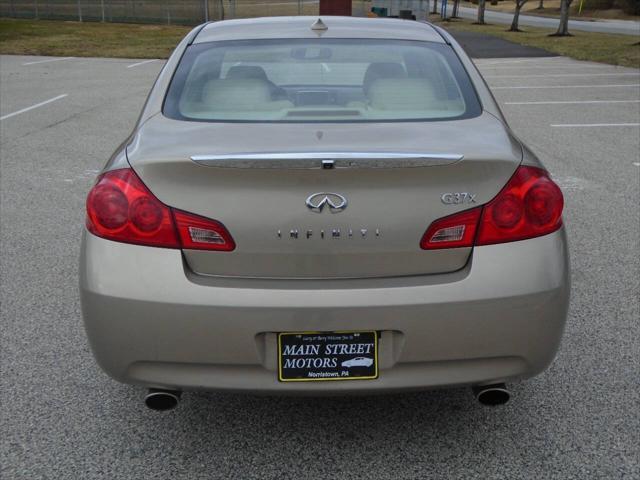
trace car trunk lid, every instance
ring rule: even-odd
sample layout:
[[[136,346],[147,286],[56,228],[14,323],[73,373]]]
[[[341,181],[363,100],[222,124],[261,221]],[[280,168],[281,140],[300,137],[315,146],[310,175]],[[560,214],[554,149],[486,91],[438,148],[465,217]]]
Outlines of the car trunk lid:
[[[367,278],[442,273],[458,270],[468,262],[470,247],[429,251],[420,249],[420,238],[433,220],[482,204],[494,197],[514,172],[522,157],[521,148],[499,121],[487,113],[473,119],[444,122],[401,122],[395,123],[293,124],[181,122],[156,115],[139,129],[127,151],[131,165],[153,193],[167,205],[223,222],[238,245],[233,252],[183,250],[187,265],[198,274],[235,277],[274,278]],[[454,203],[464,197],[466,202]]]

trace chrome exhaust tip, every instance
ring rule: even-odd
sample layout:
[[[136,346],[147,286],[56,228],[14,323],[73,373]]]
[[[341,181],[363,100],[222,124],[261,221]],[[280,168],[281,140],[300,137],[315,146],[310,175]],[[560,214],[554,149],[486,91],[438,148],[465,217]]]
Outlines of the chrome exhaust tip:
[[[472,388],[474,395],[480,404],[488,406],[493,406],[502,405],[508,402],[510,398],[510,393],[503,382],[498,384],[485,385],[479,386],[475,386]]]
[[[157,411],[166,411],[174,409],[179,404],[181,393],[180,391],[166,390],[154,389],[150,389],[144,399],[145,404],[149,409]]]

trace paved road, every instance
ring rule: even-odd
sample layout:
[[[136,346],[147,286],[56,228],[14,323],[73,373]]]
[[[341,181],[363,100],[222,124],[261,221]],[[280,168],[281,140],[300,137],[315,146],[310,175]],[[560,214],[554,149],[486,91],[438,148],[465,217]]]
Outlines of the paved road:
[[[609,33],[640,36],[640,21],[610,20],[587,21],[569,19],[569,30],[577,30],[593,32]],[[553,18],[521,14],[519,21],[520,25],[547,28],[557,29],[560,20]],[[485,9],[485,21],[488,23],[496,23],[510,25],[513,19],[513,14],[493,11]],[[459,6],[460,17],[473,19],[477,18],[477,8]]]
[[[640,390],[639,220],[640,178],[640,78],[636,70],[573,61],[565,58],[491,59],[478,61],[515,131],[541,156],[564,189],[574,285],[570,316],[560,353],[550,369],[537,378],[512,385],[514,400],[504,407],[491,409],[477,405],[466,388],[390,396],[347,398],[259,398],[226,394],[186,393],[179,409],[162,415],[144,409],[141,389],[116,383],[100,372],[91,355],[81,324],[77,288],[77,262],[85,196],[98,170],[132,126],[161,63],[131,60],[59,59],[5,56],[0,57],[0,115],[1,155],[0,199],[1,345],[0,409],[1,479],[198,479],[202,478],[345,479],[487,478],[496,479],[611,479],[640,477]],[[8,116],[57,97],[39,107]]]
[[[490,35],[474,32],[463,31],[452,29],[448,31],[462,46],[469,56],[473,58],[513,58],[536,57],[551,57],[558,55],[539,48],[527,46],[512,42]]]

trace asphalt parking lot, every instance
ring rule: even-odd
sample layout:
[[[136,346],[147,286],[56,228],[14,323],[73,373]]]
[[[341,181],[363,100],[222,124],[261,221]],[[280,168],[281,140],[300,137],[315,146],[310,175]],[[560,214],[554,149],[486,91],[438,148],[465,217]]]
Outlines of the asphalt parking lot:
[[[277,398],[208,393],[186,393],[178,410],[162,414],[149,411],[142,404],[143,389],[115,383],[99,370],[92,357],[83,331],[77,291],[77,261],[84,218],[84,198],[98,170],[129,132],[162,61],[1,56],[0,61],[0,145],[1,403],[2,479],[293,478],[378,478],[382,479],[449,478],[615,479],[640,477],[640,71],[558,57],[477,60],[514,130],[542,159],[565,191],[565,217],[570,240],[573,286],[570,315],[561,351],[549,370],[534,379],[512,385],[512,402],[500,408],[480,407],[465,388],[388,396],[336,398]]]

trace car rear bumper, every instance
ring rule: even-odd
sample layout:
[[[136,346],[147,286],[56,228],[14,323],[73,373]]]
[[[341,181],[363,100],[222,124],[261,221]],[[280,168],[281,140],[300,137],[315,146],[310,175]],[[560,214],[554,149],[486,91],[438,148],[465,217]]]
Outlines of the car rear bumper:
[[[548,367],[559,347],[567,313],[570,285],[565,229],[531,240],[475,248],[467,267],[449,274],[367,280],[285,280],[229,279],[194,275],[185,266],[180,251],[116,243],[84,233],[81,260],[80,289],[85,327],[95,356],[102,369],[119,381],[153,387],[303,394],[345,393],[422,389],[439,386],[490,383],[535,375]],[[379,379],[358,381],[281,383],[277,379],[276,331],[379,330]]]

